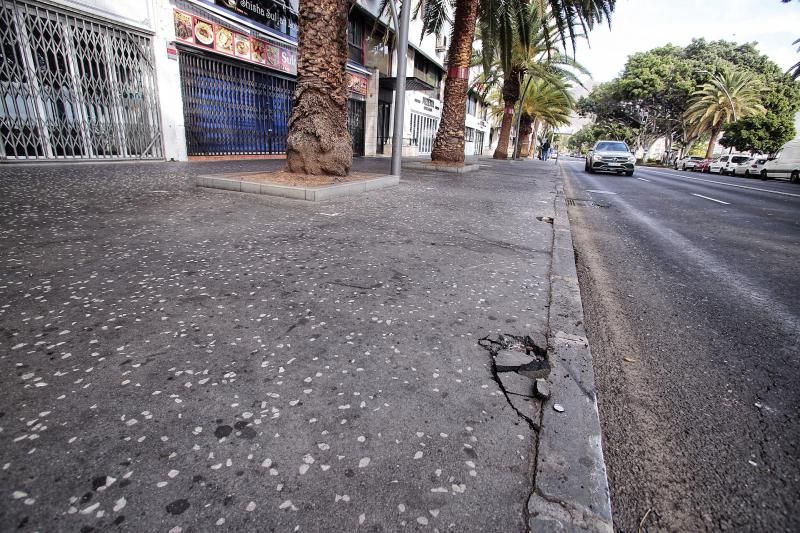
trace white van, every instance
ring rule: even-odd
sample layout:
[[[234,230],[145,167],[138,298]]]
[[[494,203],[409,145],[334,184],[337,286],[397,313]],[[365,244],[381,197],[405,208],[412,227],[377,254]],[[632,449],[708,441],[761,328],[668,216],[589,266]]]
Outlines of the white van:
[[[777,177],[786,177],[793,183],[800,183],[800,140],[794,140],[786,144],[774,159],[768,160],[761,171],[761,179],[767,179]]]

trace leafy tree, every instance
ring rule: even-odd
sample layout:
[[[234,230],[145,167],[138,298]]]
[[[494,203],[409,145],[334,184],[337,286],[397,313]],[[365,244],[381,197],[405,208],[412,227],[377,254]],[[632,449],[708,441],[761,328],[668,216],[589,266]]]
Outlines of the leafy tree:
[[[637,125],[640,131],[636,144],[646,152],[658,137],[665,136],[667,143],[667,151],[671,152],[672,142],[676,136],[681,137],[683,133],[684,123],[680,118],[685,113],[688,98],[697,85],[696,73],[692,63],[684,57],[682,48],[672,45],[669,45],[630,56],[619,79],[619,96],[639,119]]]
[[[754,43],[741,44],[725,41],[707,41],[703,39],[695,39],[685,48],[669,45],[630,56],[621,75],[610,82],[596,87],[589,96],[579,101],[578,109],[581,116],[591,116],[598,122],[615,123],[638,130],[634,144],[646,150],[656,138],[663,136],[670,152],[674,142],[684,151],[693,147],[703,131],[697,129],[685,118],[690,96],[696,89],[730,71],[746,72],[756,76],[762,82],[761,103],[767,111],[762,117],[739,117],[741,124],[727,124],[726,142],[734,143],[734,137],[741,132],[744,137],[736,145],[760,146],[764,149],[773,144],[781,144],[792,131],[789,127],[800,104],[799,84],[783,73],[778,65],[759,52]]]
[[[766,92],[763,102],[766,111],[764,115],[747,117],[727,127],[724,134],[720,141],[723,146],[733,147],[739,151],[759,152],[766,154],[773,154],[779,151],[781,147],[795,136],[794,115],[800,108],[800,84],[794,82],[787,76],[782,76],[769,82],[770,90]]]
[[[685,115],[695,132],[711,131],[711,136],[706,153],[706,158],[711,158],[720,133],[726,125],[739,119],[754,115],[763,114],[766,110],[760,102],[762,90],[760,80],[747,71],[725,71],[722,75],[711,82],[706,83],[692,95]]]
[[[617,121],[609,120],[601,120],[590,124],[585,125],[569,138],[568,145],[569,148],[584,153],[599,140],[604,139],[623,140],[632,147],[638,135],[638,130],[627,126]]]
[[[759,116],[748,117],[727,127],[720,142],[723,146],[735,148],[737,151],[770,154],[777,153],[785,143],[793,138],[795,134],[794,122],[788,116],[771,113]]]
[[[595,141],[592,124],[585,124],[567,140],[567,146],[569,150],[584,153]]]

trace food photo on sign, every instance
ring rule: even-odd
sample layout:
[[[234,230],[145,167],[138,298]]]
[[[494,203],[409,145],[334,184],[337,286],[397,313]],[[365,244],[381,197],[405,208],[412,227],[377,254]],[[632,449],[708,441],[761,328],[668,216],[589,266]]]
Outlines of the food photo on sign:
[[[251,59],[251,49],[250,42],[249,38],[243,35],[238,34],[234,34],[234,43],[235,55],[240,58],[247,59]]]
[[[217,25],[216,30],[216,50],[229,55],[233,55],[234,51],[233,32],[226,28]]]
[[[193,26],[193,21],[191,15],[176,11],[174,19],[176,37],[181,40],[194,43]]]
[[[265,44],[257,39],[252,39],[251,46],[251,59],[256,62],[263,64],[267,63],[266,62],[266,57]]]
[[[214,47],[214,29],[212,23],[199,19],[195,18],[194,36],[199,44],[209,47]]]

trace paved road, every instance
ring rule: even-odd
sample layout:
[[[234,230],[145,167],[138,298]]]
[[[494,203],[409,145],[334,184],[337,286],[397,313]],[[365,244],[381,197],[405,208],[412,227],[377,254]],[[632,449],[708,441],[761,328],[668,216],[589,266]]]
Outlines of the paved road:
[[[681,530],[800,531],[800,387],[800,282],[800,187],[788,183],[703,175],[667,170],[638,168],[634,178],[584,173],[582,161],[562,161],[567,199],[575,199],[570,210],[589,335],[592,342],[607,463],[617,531],[636,531],[643,521],[645,531]]]

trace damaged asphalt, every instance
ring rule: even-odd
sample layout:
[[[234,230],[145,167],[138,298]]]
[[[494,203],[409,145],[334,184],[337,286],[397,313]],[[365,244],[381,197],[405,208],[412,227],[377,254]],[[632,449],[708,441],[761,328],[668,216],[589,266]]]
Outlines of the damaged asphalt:
[[[399,187],[317,204],[195,188],[192,177],[198,173],[249,171],[281,166],[281,162],[193,163],[0,167],[0,381],[0,448],[2,452],[0,521],[21,531],[204,531],[209,530],[364,531],[523,531],[601,523],[604,515],[589,501],[547,484],[562,461],[578,461],[550,429],[584,421],[562,382],[567,354],[562,334],[582,334],[550,320],[557,302],[551,291],[561,221],[558,168],[538,162],[510,163],[481,162],[481,171],[462,175],[407,170]],[[357,160],[354,170],[383,172],[387,161]],[[563,298],[569,313],[580,310],[579,298]],[[579,363],[571,382],[586,382]],[[553,401],[567,406],[562,415],[550,408]]]

